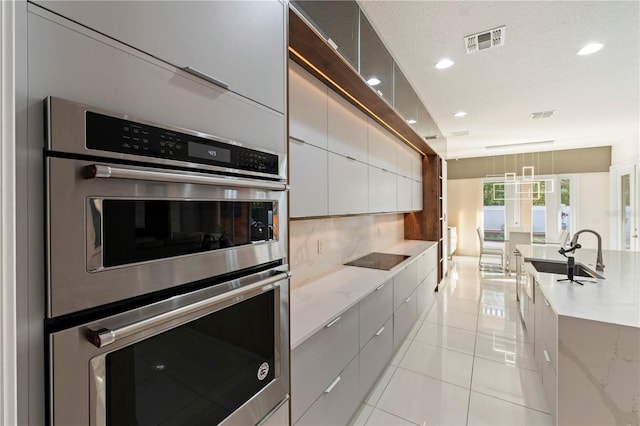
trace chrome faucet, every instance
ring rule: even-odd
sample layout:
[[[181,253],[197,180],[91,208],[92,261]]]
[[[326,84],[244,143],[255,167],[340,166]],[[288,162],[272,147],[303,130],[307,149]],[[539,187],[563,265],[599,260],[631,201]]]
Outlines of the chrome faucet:
[[[582,229],[584,230],[577,231],[574,235],[569,245],[573,247],[577,245],[579,235],[582,233],[587,232],[594,234],[597,238],[597,242],[598,246],[597,250],[596,271],[604,271],[604,266],[602,256],[602,241],[601,237],[599,233],[593,230],[587,229]]]

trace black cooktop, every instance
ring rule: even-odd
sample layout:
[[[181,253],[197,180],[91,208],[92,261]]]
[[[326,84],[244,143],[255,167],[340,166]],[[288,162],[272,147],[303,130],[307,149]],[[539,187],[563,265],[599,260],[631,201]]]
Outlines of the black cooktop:
[[[354,266],[377,269],[389,270],[411,256],[385,253],[374,252],[344,264],[348,266]]]

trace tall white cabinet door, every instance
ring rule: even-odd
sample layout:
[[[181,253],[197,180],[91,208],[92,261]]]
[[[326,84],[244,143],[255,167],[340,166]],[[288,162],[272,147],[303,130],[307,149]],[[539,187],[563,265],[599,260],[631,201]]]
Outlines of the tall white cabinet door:
[[[369,154],[368,159],[369,164],[378,168],[387,170],[394,173],[396,172],[396,142],[389,134],[389,133],[371,119],[368,119],[368,150]]]
[[[328,157],[329,165],[328,169],[329,191],[329,214],[332,215],[366,213],[368,210],[368,165],[352,159],[348,158],[329,152]]]
[[[299,66],[293,62],[289,60],[289,130],[290,136],[327,150],[327,87]]]
[[[403,176],[397,176],[397,211],[407,212],[413,210],[412,197],[412,190],[413,192],[412,184],[412,180]]]
[[[410,180],[412,189],[412,195],[411,200],[412,198],[411,209],[417,211],[422,210],[423,206],[423,183],[415,180]]]
[[[369,166],[369,209],[369,213],[389,212],[397,210],[397,206],[396,193],[397,185],[396,181],[397,177],[394,173],[371,166]]]
[[[397,174],[408,178],[412,178],[412,154],[409,147],[402,143],[398,143],[396,146],[397,160]]]
[[[328,147],[329,151],[348,157],[350,157],[363,163],[367,163],[368,159],[367,126],[367,120],[364,115],[349,103],[338,95],[329,90],[328,103]]]
[[[410,177],[414,180],[418,181],[422,181],[422,157],[419,153],[415,151],[411,151],[411,175]]]
[[[38,1],[42,6],[124,43],[150,54],[179,68],[189,67],[207,75],[232,91],[278,111],[284,113],[286,72],[286,9],[281,1],[266,1]]]
[[[290,180],[291,184],[290,195],[290,217],[324,216],[328,214],[328,180],[327,176],[328,168],[328,152],[314,146],[291,139],[289,147],[290,151]]]

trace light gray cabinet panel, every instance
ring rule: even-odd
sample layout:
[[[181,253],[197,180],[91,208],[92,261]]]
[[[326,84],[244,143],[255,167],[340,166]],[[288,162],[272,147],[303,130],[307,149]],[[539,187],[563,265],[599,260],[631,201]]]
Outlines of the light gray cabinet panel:
[[[558,385],[557,374],[551,362],[549,362],[544,359],[542,361],[542,372],[541,372],[544,391],[553,420],[557,420],[557,389]]]
[[[364,346],[393,314],[393,281],[389,280],[378,287],[370,294],[360,302],[360,346]]]
[[[405,299],[411,295],[417,286],[417,266],[415,260],[393,277],[394,285],[394,298],[393,296],[394,311],[398,309],[405,300]]]
[[[412,199],[413,185],[412,183],[413,181],[403,176],[397,175],[397,207],[398,211],[402,211],[406,212],[411,211],[413,206]]]
[[[360,348],[359,341],[359,310],[357,305],[339,316],[340,320],[332,320],[326,326],[293,350],[291,360],[291,390],[292,418],[295,423],[307,409],[357,354]],[[357,387],[357,372],[356,374],[356,389]]]
[[[558,338],[557,325],[558,323],[557,316],[552,309],[549,303],[543,295],[540,300],[536,300],[536,303],[542,303],[542,338],[553,368],[556,372],[558,367],[557,362],[558,355],[557,357]]]
[[[363,163],[368,163],[367,123],[367,119],[363,114],[347,101],[332,91],[328,91],[328,150],[347,157],[351,157]]]
[[[43,1],[38,3],[51,10],[177,67],[190,67],[228,85],[228,89],[280,112],[284,112],[286,71],[286,11],[283,3],[278,1],[57,1]],[[99,61],[96,65],[104,66],[108,61]]]
[[[397,351],[400,346],[410,331],[417,318],[416,313],[417,307],[415,293],[414,292],[403,301],[398,309],[394,312],[393,321],[393,342],[394,352]]]
[[[397,142],[390,136],[389,132],[369,118],[368,121],[368,163],[381,169],[385,169],[394,173],[396,172],[396,146]]]
[[[411,180],[412,196],[411,209],[415,211],[419,211],[423,209],[423,183],[420,181]]]
[[[290,217],[324,216],[328,214],[328,152],[314,146],[290,138],[289,150],[290,158],[290,181],[291,185],[290,194]]]
[[[368,212],[373,213],[388,212],[397,211],[397,206],[396,197],[397,177],[394,173],[371,166],[368,166],[369,170],[368,201]]]
[[[415,292],[416,296],[416,315],[418,319],[425,311],[435,300],[435,295],[434,290],[436,286],[437,276],[436,271],[432,271],[428,276],[418,287]]]
[[[327,87],[292,61],[289,61],[289,128],[290,136],[324,149],[328,148],[327,109]]]
[[[377,380],[379,376],[392,357],[393,351],[393,319],[389,318],[375,333],[360,352],[360,381],[359,387],[361,396],[366,395]]]
[[[356,356],[344,370],[326,383],[322,393],[309,409],[295,424],[301,426],[316,426],[339,425],[346,425],[357,410],[362,397],[359,392],[359,358]]]
[[[368,165],[346,157],[329,152],[328,156],[329,202],[329,215],[351,214],[368,213]]]
[[[212,86],[173,67],[30,4],[28,18],[28,80],[30,101],[39,103],[47,96],[52,95],[144,119],[184,128],[191,129],[233,140],[244,145],[286,153],[285,120],[281,113],[257,104],[231,92]]]
[[[534,331],[534,355],[537,371],[542,371],[542,364],[544,361],[544,353],[545,347],[542,332],[542,326],[539,326]],[[542,309],[543,304],[542,301],[543,297],[542,292],[538,284],[534,285],[535,299],[537,301],[534,306],[534,323],[542,325]],[[527,298],[526,294],[522,293],[520,297],[526,300]]]

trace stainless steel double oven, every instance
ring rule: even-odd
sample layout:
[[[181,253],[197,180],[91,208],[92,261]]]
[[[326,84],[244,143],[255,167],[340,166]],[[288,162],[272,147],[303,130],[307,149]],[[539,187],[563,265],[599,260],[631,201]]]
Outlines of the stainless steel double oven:
[[[255,149],[202,133],[150,122],[53,97],[45,100],[47,140],[45,152],[46,200],[47,317],[45,321],[48,382],[48,420],[50,425],[169,425],[256,424],[288,396],[288,287],[285,153]]]

